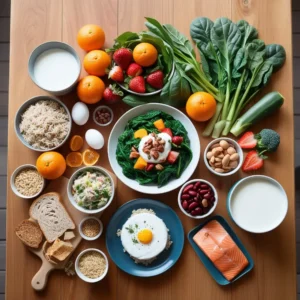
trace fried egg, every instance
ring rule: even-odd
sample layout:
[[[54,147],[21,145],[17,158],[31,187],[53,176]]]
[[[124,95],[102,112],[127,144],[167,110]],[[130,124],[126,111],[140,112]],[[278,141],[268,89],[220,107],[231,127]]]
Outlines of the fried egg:
[[[130,217],[123,226],[121,232],[121,240],[124,250],[131,256],[136,259],[141,260],[146,260],[151,259],[155,257],[161,253],[166,247],[168,240],[168,230],[165,224],[162,219],[158,218],[155,214],[149,213],[138,213],[140,214],[135,214]]]

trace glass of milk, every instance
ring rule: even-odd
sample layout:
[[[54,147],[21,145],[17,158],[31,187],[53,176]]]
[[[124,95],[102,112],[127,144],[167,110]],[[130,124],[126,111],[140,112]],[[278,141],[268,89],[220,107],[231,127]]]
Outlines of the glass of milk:
[[[67,44],[55,41],[51,41],[40,45],[36,48],[34,50],[30,56],[28,65],[30,77],[37,86],[46,91],[55,95],[63,95],[71,91],[75,86],[80,76],[81,66],[80,60],[77,54],[73,48]]]

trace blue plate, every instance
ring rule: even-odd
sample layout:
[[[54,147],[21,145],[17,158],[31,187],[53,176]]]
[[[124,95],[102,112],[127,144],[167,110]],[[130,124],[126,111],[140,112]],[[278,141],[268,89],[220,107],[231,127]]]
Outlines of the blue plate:
[[[106,247],[111,258],[118,267],[129,274],[141,277],[149,277],[158,275],[170,269],[178,260],[182,252],[184,244],[184,231],[180,220],[174,210],[168,206],[156,200],[144,199],[141,198],[130,201],[120,207],[110,220],[106,232]],[[161,253],[150,265],[146,266],[142,264],[136,264],[132,258],[126,253],[124,253],[120,238],[116,234],[117,230],[122,228],[123,225],[131,215],[133,210],[139,209],[140,208],[153,209],[157,216],[163,220],[169,230],[173,243],[169,249]]]
[[[221,285],[227,285],[234,282],[240,278],[253,269],[254,263],[252,258],[242,243],[226,221],[223,217],[216,215],[206,221],[193,229],[189,232],[187,236],[190,243],[198,256],[205,266],[208,271],[215,280]],[[205,254],[197,245],[193,240],[194,235],[211,220],[215,220],[219,222],[224,228],[246,257],[249,263],[247,267],[237,276],[233,280],[229,281],[225,278],[222,274],[214,265],[211,261]]]

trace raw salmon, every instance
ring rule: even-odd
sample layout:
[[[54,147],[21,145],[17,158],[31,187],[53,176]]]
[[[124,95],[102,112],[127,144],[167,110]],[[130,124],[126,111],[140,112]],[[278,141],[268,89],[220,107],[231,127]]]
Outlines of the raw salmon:
[[[226,279],[230,281],[240,273],[249,263],[247,259],[242,252],[229,235],[219,222],[215,220],[213,220],[208,223],[200,230],[196,233],[193,239],[195,242],[214,264],[217,269],[223,274]]]

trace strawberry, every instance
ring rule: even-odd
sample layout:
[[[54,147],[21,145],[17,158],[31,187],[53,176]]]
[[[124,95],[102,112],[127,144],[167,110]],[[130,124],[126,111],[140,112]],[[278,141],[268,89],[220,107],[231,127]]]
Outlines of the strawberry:
[[[118,82],[122,82],[124,81],[124,77],[122,68],[119,66],[114,66],[110,71],[108,75],[108,79],[109,78],[113,80]]]
[[[242,149],[251,149],[255,148],[257,144],[257,139],[256,141],[255,136],[253,132],[248,131],[238,140],[238,144],[240,145]]]
[[[144,78],[141,76],[137,76],[130,80],[129,85],[129,89],[135,92],[140,93],[145,93],[145,91],[146,91]]]
[[[245,172],[252,171],[260,169],[263,165],[264,163],[264,159],[268,158],[267,157],[262,155],[256,151],[255,150],[251,150],[246,156],[246,157],[242,166],[242,170]]]
[[[131,63],[128,68],[127,71],[127,75],[133,77],[135,77],[141,75],[143,72],[143,70],[141,66],[136,63]]]
[[[183,141],[183,137],[179,136],[174,136],[172,139],[172,143],[177,144],[175,145],[180,145]]]
[[[157,89],[161,89],[163,87],[163,83],[164,75],[161,69],[150,74],[146,79],[147,83],[153,87]]]
[[[168,163],[173,164],[175,163],[179,155],[179,152],[174,151],[170,151],[168,156],[167,159]]]
[[[173,136],[172,132],[170,128],[165,128],[160,132],[168,133],[166,134],[170,135],[171,138],[173,138]]]
[[[118,89],[115,84],[113,85],[108,85],[110,86],[106,88],[103,93],[103,101],[107,103],[108,104],[112,104],[120,101],[123,95],[123,92]]]
[[[154,164],[152,163],[147,163],[146,170],[148,172],[150,171],[154,168]]]
[[[113,55],[113,59],[117,64],[118,65],[124,70],[126,70],[131,62],[133,58],[131,50],[127,48],[120,48],[115,51]]]

